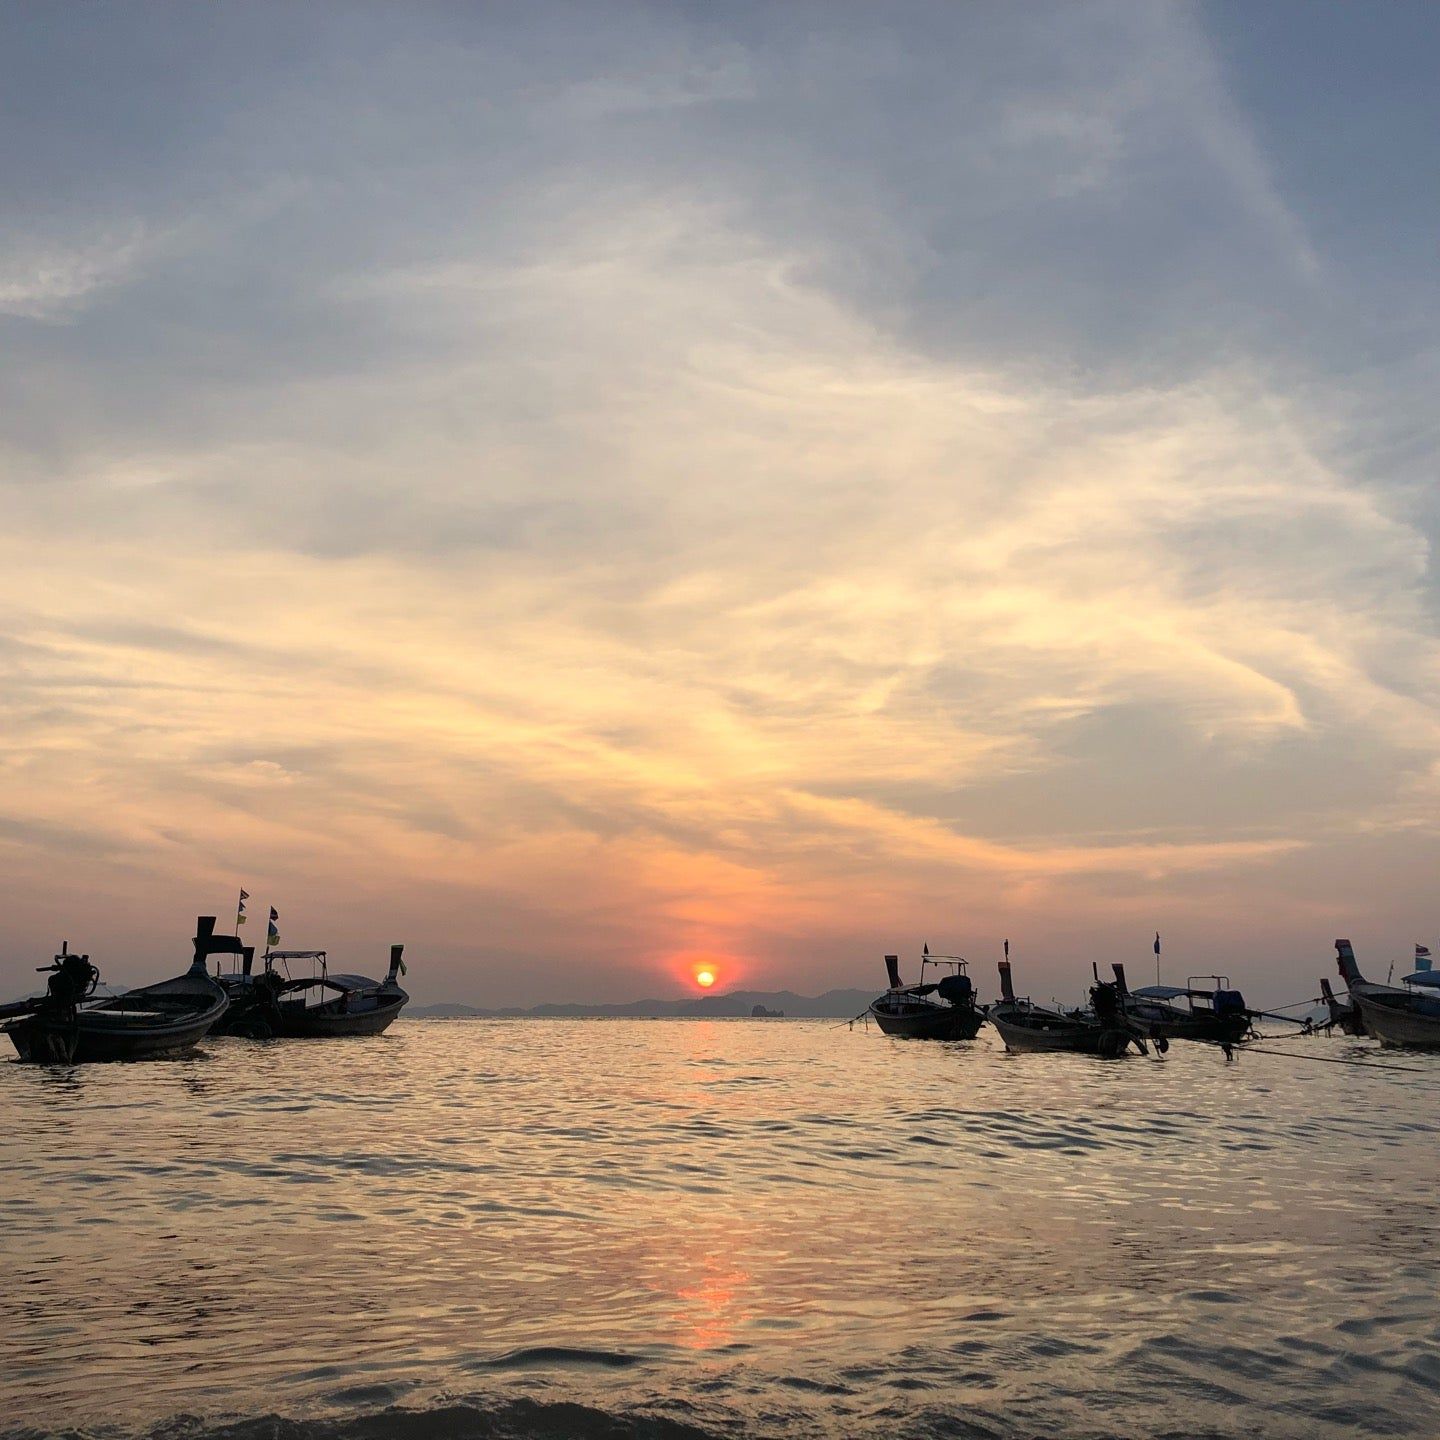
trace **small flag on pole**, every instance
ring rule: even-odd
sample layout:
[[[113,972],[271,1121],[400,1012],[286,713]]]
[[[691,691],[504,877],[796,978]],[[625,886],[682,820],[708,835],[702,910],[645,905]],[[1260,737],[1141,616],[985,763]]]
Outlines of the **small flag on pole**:
[[[1156,931],[1153,947],[1154,954],[1158,957],[1161,953],[1161,946],[1160,933]]]
[[[1007,937],[1004,941],[1004,957],[1008,962],[1010,951],[1010,943]]]
[[[924,942],[922,949],[923,957],[929,957],[928,942]]]
[[[246,923],[246,901],[250,898],[248,892],[241,888],[239,891],[239,897],[237,905],[237,910],[236,923],[237,927]]]
[[[1416,943],[1415,948],[1415,967],[1417,971],[1429,971],[1432,966],[1431,952],[1428,946]]]
[[[280,944],[280,935],[278,929],[278,911],[272,906],[270,910],[267,937],[267,948],[272,948]]]

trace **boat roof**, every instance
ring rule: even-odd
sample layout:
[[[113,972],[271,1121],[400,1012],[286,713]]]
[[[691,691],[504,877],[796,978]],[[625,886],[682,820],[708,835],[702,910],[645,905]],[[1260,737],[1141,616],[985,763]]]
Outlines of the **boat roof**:
[[[1440,971],[1427,970],[1416,972],[1404,977],[1404,984],[1430,988],[1440,988]]]
[[[347,991],[355,991],[381,988],[381,981],[355,974],[338,974],[332,973],[322,977],[317,977],[313,983],[323,984],[331,988]]]
[[[324,950],[268,950],[265,955],[266,960],[287,960],[324,959],[328,953]]]
[[[945,965],[956,967],[962,971],[968,969],[968,962],[963,956],[927,953],[921,958],[922,972],[925,965]]]
[[[1189,988],[1166,985],[1153,985],[1134,989],[1129,993],[1138,998],[1164,1000],[1187,997],[1194,993]]]

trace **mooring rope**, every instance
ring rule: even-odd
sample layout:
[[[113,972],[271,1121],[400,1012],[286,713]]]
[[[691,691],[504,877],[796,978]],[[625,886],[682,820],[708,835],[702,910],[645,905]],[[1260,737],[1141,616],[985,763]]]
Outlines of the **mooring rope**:
[[[1256,1053],[1286,1058],[1306,1060],[1316,1063],[1326,1063],[1379,1069],[1398,1073],[1431,1074],[1435,1072],[1420,1067],[1374,1062],[1362,1060],[1301,1054],[1293,1051],[1263,1049],[1256,1047],[1252,1043],[1235,1046],[1236,1054],[1249,1054]]]
[[[1313,1006],[1323,1005],[1326,998],[1322,995],[1291,1003],[1274,1006],[1268,1008],[1276,1012],[1298,1008],[1308,1005]]]

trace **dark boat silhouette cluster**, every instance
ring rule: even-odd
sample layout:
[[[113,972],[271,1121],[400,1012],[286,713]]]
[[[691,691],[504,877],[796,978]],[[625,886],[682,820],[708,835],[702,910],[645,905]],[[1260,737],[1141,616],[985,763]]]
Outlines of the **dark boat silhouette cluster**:
[[[1079,1006],[1044,1005],[1015,993],[1007,940],[1004,960],[998,963],[1001,997],[989,1005],[979,1004],[961,957],[932,957],[925,947],[920,984],[906,985],[900,979],[897,956],[885,956],[889,987],[857,1020],[874,1018],[882,1032],[893,1037],[939,1040],[973,1040],[984,1023],[992,1024],[1008,1051],[1064,1051],[1116,1058],[1131,1053],[1166,1052],[1174,1040],[1214,1044],[1231,1056],[1239,1045],[1263,1038],[1254,1027],[1260,1019],[1286,1022],[1307,1034],[1326,1032],[1378,1040],[1383,1047],[1440,1050],[1440,970],[1433,969],[1428,948],[1417,944],[1414,970],[1398,984],[1370,981],[1360,970],[1350,940],[1335,940],[1338,971],[1348,993],[1339,996],[1327,977],[1320,980],[1320,995],[1298,1005],[1319,1008],[1323,1019],[1252,1009],[1227,975],[1191,975],[1184,986],[1157,984],[1130,989],[1123,964],[1113,963],[1114,980],[1101,982],[1096,968],[1087,1003]],[[925,969],[934,963],[951,967],[952,974],[937,982],[926,982]]]
[[[177,977],[112,995],[96,996],[101,973],[87,955],[74,954],[65,943],[50,965],[38,971],[48,975],[46,994],[0,1006],[0,1029],[9,1035],[20,1061],[47,1064],[161,1058],[185,1053],[208,1036],[232,1035],[260,1039],[379,1035],[393,1022],[410,998],[396,978],[403,970],[403,945],[392,946],[388,973],[382,981],[355,974],[330,974],[326,951],[265,951],[260,972],[254,973],[255,950],[232,935],[216,935],[214,916],[199,916],[190,967]],[[219,956],[234,956],[236,969],[211,975],[209,963]],[[293,974],[292,967],[304,962],[310,966],[307,974]]]
[[[927,944],[923,952],[920,983],[907,985],[901,980],[897,956],[885,956],[889,987],[859,1019],[874,1019],[883,1033],[903,1039],[972,1040],[986,1022],[992,1024],[1008,1051],[1070,1052],[1118,1058],[1128,1053],[1166,1052],[1173,1040],[1212,1043],[1231,1055],[1235,1046],[1255,1036],[1254,1021],[1262,1016],[1286,1021],[1291,1017],[1251,1009],[1225,975],[1190,976],[1185,986],[1156,985],[1130,989],[1123,964],[1113,963],[1114,980],[1102,981],[1095,966],[1086,1004],[1077,1006],[1044,1005],[1015,993],[1008,940],[998,968],[1002,997],[989,1005],[979,1004],[964,958],[930,955]],[[925,971],[929,965],[949,966],[952,973],[936,982],[926,982]],[[1432,1005],[1440,1024],[1440,992],[1438,988]],[[1310,1022],[1290,1020],[1306,1030]]]
[[[901,978],[898,955],[884,956],[889,985],[857,1019],[873,1020],[888,1037],[968,1042],[989,1022],[1010,1052],[1074,1052],[1110,1058],[1167,1051],[1173,1040],[1215,1044],[1231,1055],[1235,1047],[1257,1037],[1254,1022],[1262,1017],[1355,1037],[1371,1037],[1388,1047],[1440,1049],[1440,971],[1431,970],[1428,949],[1417,945],[1416,968],[1397,985],[1369,981],[1360,971],[1350,940],[1336,940],[1337,967],[1349,993],[1343,998],[1322,978],[1323,1023],[1252,1009],[1225,975],[1190,976],[1183,987],[1158,984],[1130,989],[1123,964],[1113,963],[1114,980],[1101,981],[1096,967],[1085,1005],[1068,1007],[1016,995],[1007,940],[999,971],[1001,996],[988,1006],[980,1003],[963,956],[922,954],[919,980],[908,984]],[[402,945],[393,945],[384,979],[330,970],[326,950],[281,950],[267,945],[257,972],[255,950],[234,935],[216,934],[214,916],[199,916],[190,967],[180,976],[114,994],[97,995],[100,973],[87,955],[71,952],[67,943],[41,972],[48,976],[45,994],[0,1006],[0,1030],[9,1035],[20,1061],[55,1064],[157,1058],[184,1053],[209,1035],[256,1039],[373,1036],[387,1030],[410,1000],[398,981],[405,969]]]

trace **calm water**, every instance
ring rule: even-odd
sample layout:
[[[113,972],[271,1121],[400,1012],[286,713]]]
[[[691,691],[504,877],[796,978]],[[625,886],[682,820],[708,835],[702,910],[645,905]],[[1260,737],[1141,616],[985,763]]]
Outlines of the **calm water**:
[[[1311,1436],[1433,1434],[1440,1380],[1434,1096],[1440,1057],[1396,1060],[1423,1073],[1391,1073],[1174,1046],[1167,1061],[1005,1056],[989,1031],[972,1045],[909,1044],[815,1022],[410,1022],[370,1041],[266,1044],[221,1039],[191,1060],[57,1071],[0,1063],[0,1431],[426,1439],[433,1436]],[[1310,1056],[1376,1055],[1350,1041],[1291,1043]]]

